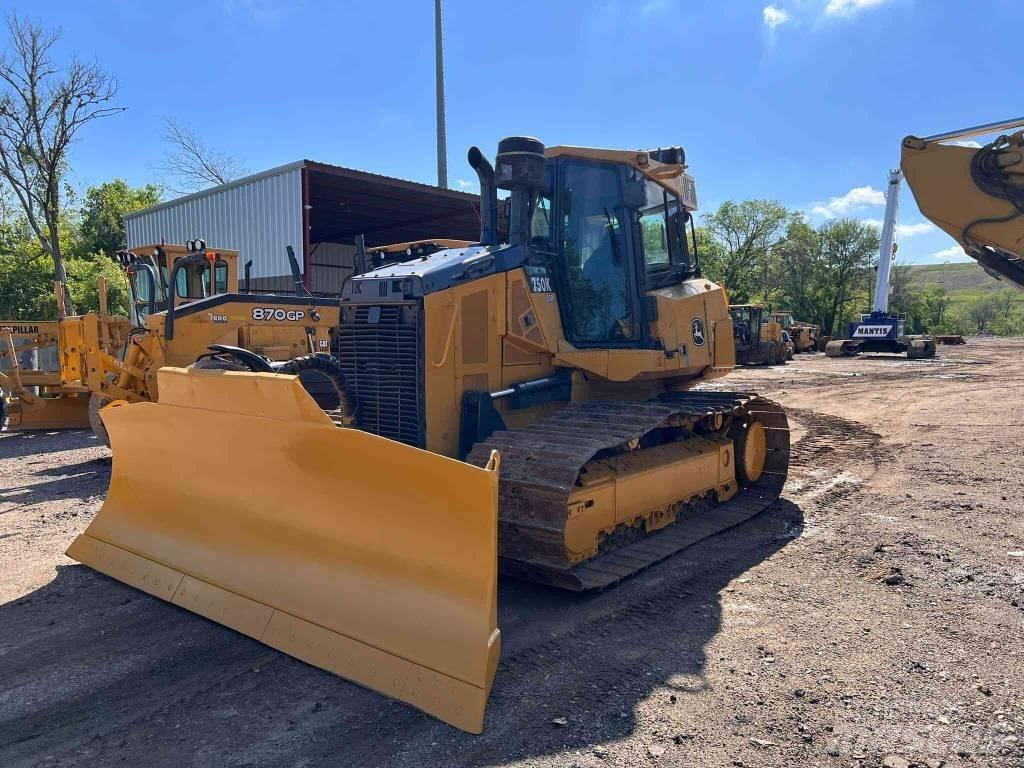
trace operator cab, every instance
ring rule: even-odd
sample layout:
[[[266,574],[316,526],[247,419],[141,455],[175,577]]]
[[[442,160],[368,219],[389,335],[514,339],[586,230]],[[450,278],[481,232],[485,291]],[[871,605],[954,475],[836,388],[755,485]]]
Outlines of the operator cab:
[[[730,305],[729,312],[732,322],[734,339],[746,345],[755,344],[760,338],[760,330],[762,322],[763,308],[757,305]]]
[[[126,250],[114,254],[128,277],[130,300],[136,325],[144,325],[149,314],[167,311],[169,284],[174,267],[185,258],[174,275],[174,305],[178,307],[193,301],[238,290],[237,269],[237,251],[207,251],[204,240],[194,240],[183,245],[163,245],[142,247],[137,252]],[[204,258],[186,258],[201,253]]]
[[[342,303],[381,299],[406,300],[449,288],[462,281],[523,267],[533,293],[555,292],[566,338],[575,347],[655,347],[648,326],[658,317],[652,291],[674,290],[685,294],[684,282],[700,275],[695,252],[692,212],[696,210],[695,184],[685,172],[684,151],[678,147],[648,151],[621,151],[562,146],[547,148],[535,138],[514,137],[501,140],[494,168],[474,146],[469,153],[469,161],[481,180],[481,243],[440,251],[353,277],[344,285]],[[512,193],[502,204],[503,221],[499,223],[498,188]]]

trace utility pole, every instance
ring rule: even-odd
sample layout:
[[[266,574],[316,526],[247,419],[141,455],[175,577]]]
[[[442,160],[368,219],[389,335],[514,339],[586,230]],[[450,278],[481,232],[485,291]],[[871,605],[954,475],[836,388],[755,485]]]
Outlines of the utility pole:
[[[447,173],[444,84],[441,1],[435,0],[435,49],[436,85],[437,145],[438,187],[443,188],[448,188]]]

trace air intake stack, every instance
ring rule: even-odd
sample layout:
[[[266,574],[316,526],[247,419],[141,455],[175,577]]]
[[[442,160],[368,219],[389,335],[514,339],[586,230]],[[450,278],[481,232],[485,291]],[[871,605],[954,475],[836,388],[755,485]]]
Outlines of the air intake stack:
[[[496,177],[497,187],[511,192],[509,233],[511,244],[523,244],[529,241],[530,227],[529,214],[533,197],[544,192],[545,145],[533,137],[507,137],[499,142],[496,160]]]

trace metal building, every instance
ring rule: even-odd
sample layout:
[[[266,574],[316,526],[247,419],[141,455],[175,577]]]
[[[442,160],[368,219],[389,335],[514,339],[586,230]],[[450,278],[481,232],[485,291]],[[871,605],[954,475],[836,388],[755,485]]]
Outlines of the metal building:
[[[242,263],[251,260],[252,289],[286,294],[294,289],[285,247],[292,246],[302,266],[306,287],[316,294],[337,295],[354,262],[354,238],[362,233],[368,247],[433,238],[478,240],[480,223],[478,196],[381,175],[307,160],[301,160],[126,215],[127,244],[130,249],[158,243],[179,243],[202,237],[209,246],[239,250]]]

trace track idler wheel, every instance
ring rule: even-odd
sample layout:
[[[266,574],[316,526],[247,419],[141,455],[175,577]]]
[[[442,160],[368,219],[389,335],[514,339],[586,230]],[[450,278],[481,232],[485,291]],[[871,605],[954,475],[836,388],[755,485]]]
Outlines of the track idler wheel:
[[[921,359],[934,357],[936,353],[936,344],[934,339],[912,339],[907,348],[907,355],[908,359]]]
[[[859,352],[859,344],[853,341],[840,339],[828,342],[824,350],[827,357],[851,357],[856,356]]]
[[[764,425],[748,417],[745,421],[735,421],[728,434],[733,442],[734,448],[736,476],[742,486],[747,486],[757,481],[761,476],[764,470],[767,456],[767,437]]]

